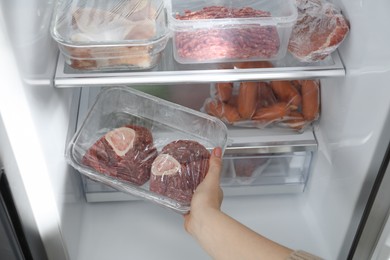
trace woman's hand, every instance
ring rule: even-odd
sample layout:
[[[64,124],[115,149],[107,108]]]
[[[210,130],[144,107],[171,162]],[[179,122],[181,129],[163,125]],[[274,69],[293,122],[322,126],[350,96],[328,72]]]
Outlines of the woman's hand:
[[[222,161],[221,157],[222,155],[222,149],[219,147],[213,149],[210,159],[209,164],[209,169],[207,174],[202,182],[198,186],[193,196],[191,203],[191,208],[189,213],[183,217],[185,218],[184,226],[187,232],[193,235],[195,231],[195,229],[199,227],[204,220],[203,218],[208,211],[212,210],[219,211],[222,203],[223,198],[223,194],[222,190],[220,186],[220,181]]]
[[[220,260],[229,260],[244,259],[248,260],[269,259],[278,260],[286,259],[292,252],[292,250],[268,239],[250,229],[221,211],[221,205],[223,197],[223,193],[220,184],[220,180],[222,160],[221,158],[222,152],[221,148],[215,148],[210,158],[209,170],[205,178],[198,186],[192,198],[190,211],[185,217],[184,226],[186,231],[197,240],[202,247],[213,259]]]

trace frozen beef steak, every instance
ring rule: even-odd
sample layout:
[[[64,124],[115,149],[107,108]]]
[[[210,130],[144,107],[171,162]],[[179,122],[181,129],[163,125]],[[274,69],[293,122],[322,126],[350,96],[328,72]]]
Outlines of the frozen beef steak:
[[[261,176],[268,166],[270,162],[270,158],[264,158],[258,157],[260,158],[255,158],[239,159],[234,161],[234,167],[236,175],[236,181],[241,185],[249,185],[253,183],[258,183],[256,182],[260,181],[260,183],[263,178]]]
[[[322,60],[338,48],[338,47],[345,38],[349,30],[349,24],[340,11],[334,4],[325,1],[317,0],[297,0],[298,14],[298,18],[296,23],[293,28],[289,42],[288,49],[291,54],[299,60],[303,62],[313,62]]]
[[[234,164],[236,176],[239,177],[252,177],[256,169],[261,166],[267,162],[267,158],[250,158],[248,159],[241,159],[235,160]]]
[[[147,128],[134,125],[127,125],[116,129],[115,129],[107,133],[92,145],[83,157],[82,162],[85,165],[93,168],[98,172],[138,185],[142,185],[149,180],[150,174],[151,166],[158,153],[153,144],[153,138],[151,133]]]
[[[188,140],[179,140],[170,143],[164,147],[158,156],[154,161],[152,165],[150,183],[150,190],[154,192],[170,198],[182,203],[190,203],[193,194],[196,188],[204,178],[208,171],[210,154],[205,147],[197,142]]]

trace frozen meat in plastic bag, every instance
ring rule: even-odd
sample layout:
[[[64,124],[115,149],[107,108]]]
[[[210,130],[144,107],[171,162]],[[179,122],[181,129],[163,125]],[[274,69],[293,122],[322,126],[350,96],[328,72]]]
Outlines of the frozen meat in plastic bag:
[[[342,14],[340,9],[334,4],[326,1],[316,0],[297,0],[298,14],[298,18],[296,23],[293,28],[290,38],[288,48],[289,51],[294,57],[303,62],[316,62],[324,59],[330,54],[336,50],[346,37],[349,31],[350,26],[349,23]]]
[[[77,42],[105,42],[109,41],[113,42],[123,40],[146,40],[155,36],[156,30],[155,22],[146,12],[142,20],[140,18],[140,14],[136,15],[144,9],[148,10],[151,9],[149,1],[141,1],[127,1],[121,2],[116,5],[113,4],[105,10],[99,6],[95,8],[83,7],[75,7],[72,14],[72,20],[75,27],[74,33],[71,37],[72,41]],[[129,6],[132,2],[134,6]],[[144,3],[140,4],[136,5],[136,3]]]

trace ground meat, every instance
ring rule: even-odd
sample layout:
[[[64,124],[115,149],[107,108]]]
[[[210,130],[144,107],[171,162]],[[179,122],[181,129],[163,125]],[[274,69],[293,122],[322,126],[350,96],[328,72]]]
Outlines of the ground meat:
[[[151,132],[146,128],[140,126],[130,125],[126,125],[126,126],[115,129],[109,132],[93,144],[83,157],[82,162],[83,164],[92,168],[99,172],[131,183],[137,185],[142,185],[150,179],[150,171],[152,163],[157,155],[157,151],[153,144],[153,138]]]
[[[266,59],[271,58],[277,54],[280,46],[279,36],[275,26],[265,26],[254,24],[242,25],[233,27],[213,28],[204,28],[193,30],[176,32],[174,37],[176,46],[177,54],[180,58],[201,61],[227,59],[249,59],[253,58]],[[183,20],[217,19],[226,18],[268,17],[270,13],[248,7],[244,8],[228,8],[221,6],[210,6],[198,11],[185,11],[184,15],[176,15],[176,19]]]
[[[270,13],[265,11],[259,10],[254,9],[250,7],[238,8],[229,8],[221,6],[209,6],[197,11],[185,10],[184,15],[177,14],[175,19],[184,20],[189,20],[210,19],[233,18],[243,18],[264,17],[269,17]]]
[[[159,155],[153,163],[151,172],[152,172],[150,180],[150,190],[154,192],[168,197],[182,203],[190,203],[193,193],[198,185],[204,178],[208,171],[210,154],[205,147],[197,142],[188,140],[179,140],[170,143],[164,147]]]

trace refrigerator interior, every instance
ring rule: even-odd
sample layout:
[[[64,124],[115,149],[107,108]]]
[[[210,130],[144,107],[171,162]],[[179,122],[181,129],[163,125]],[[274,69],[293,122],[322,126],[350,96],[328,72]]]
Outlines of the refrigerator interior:
[[[144,201],[127,201],[86,203],[80,175],[67,165],[64,159],[65,143],[75,130],[78,116],[80,87],[88,88],[99,82],[113,83],[117,80],[131,80],[132,76],[116,77],[93,76],[65,77],[55,72],[58,52],[48,33],[49,18],[45,15],[52,6],[52,1],[38,0],[26,5],[23,0],[0,4],[3,16],[0,38],[0,68],[3,86],[0,91],[1,124],[1,156],[11,187],[15,191],[18,210],[27,213],[22,215],[25,227],[31,233],[30,243],[36,235],[40,236],[49,259],[175,259],[208,259],[206,255],[196,242],[183,229],[183,216]],[[321,79],[321,118],[314,131],[319,147],[313,158],[311,171],[304,192],[289,194],[265,194],[253,196],[229,196],[225,198],[222,207],[225,212],[261,234],[294,249],[303,249],[328,259],[346,259],[373,182],[389,140],[389,105],[390,90],[386,84],[390,79],[389,65],[390,53],[387,44],[389,37],[384,32],[389,21],[387,13],[390,2],[382,0],[374,5],[364,1],[345,0],[338,3],[351,24],[351,32],[339,49],[340,56],[345,67],[345,75],[325,76]],[[186,75],[172,73],[171,81],[183,82]],[[149,78],[142,74],[134,76],[134,80],[141,81]],[[212,73],[204,76],[203,80],[217,80]],[[260,71],[259,77],[268,77]],[[158,76],[150,79],[158,82]],[[283,74],[287,79],[288,71]]]

